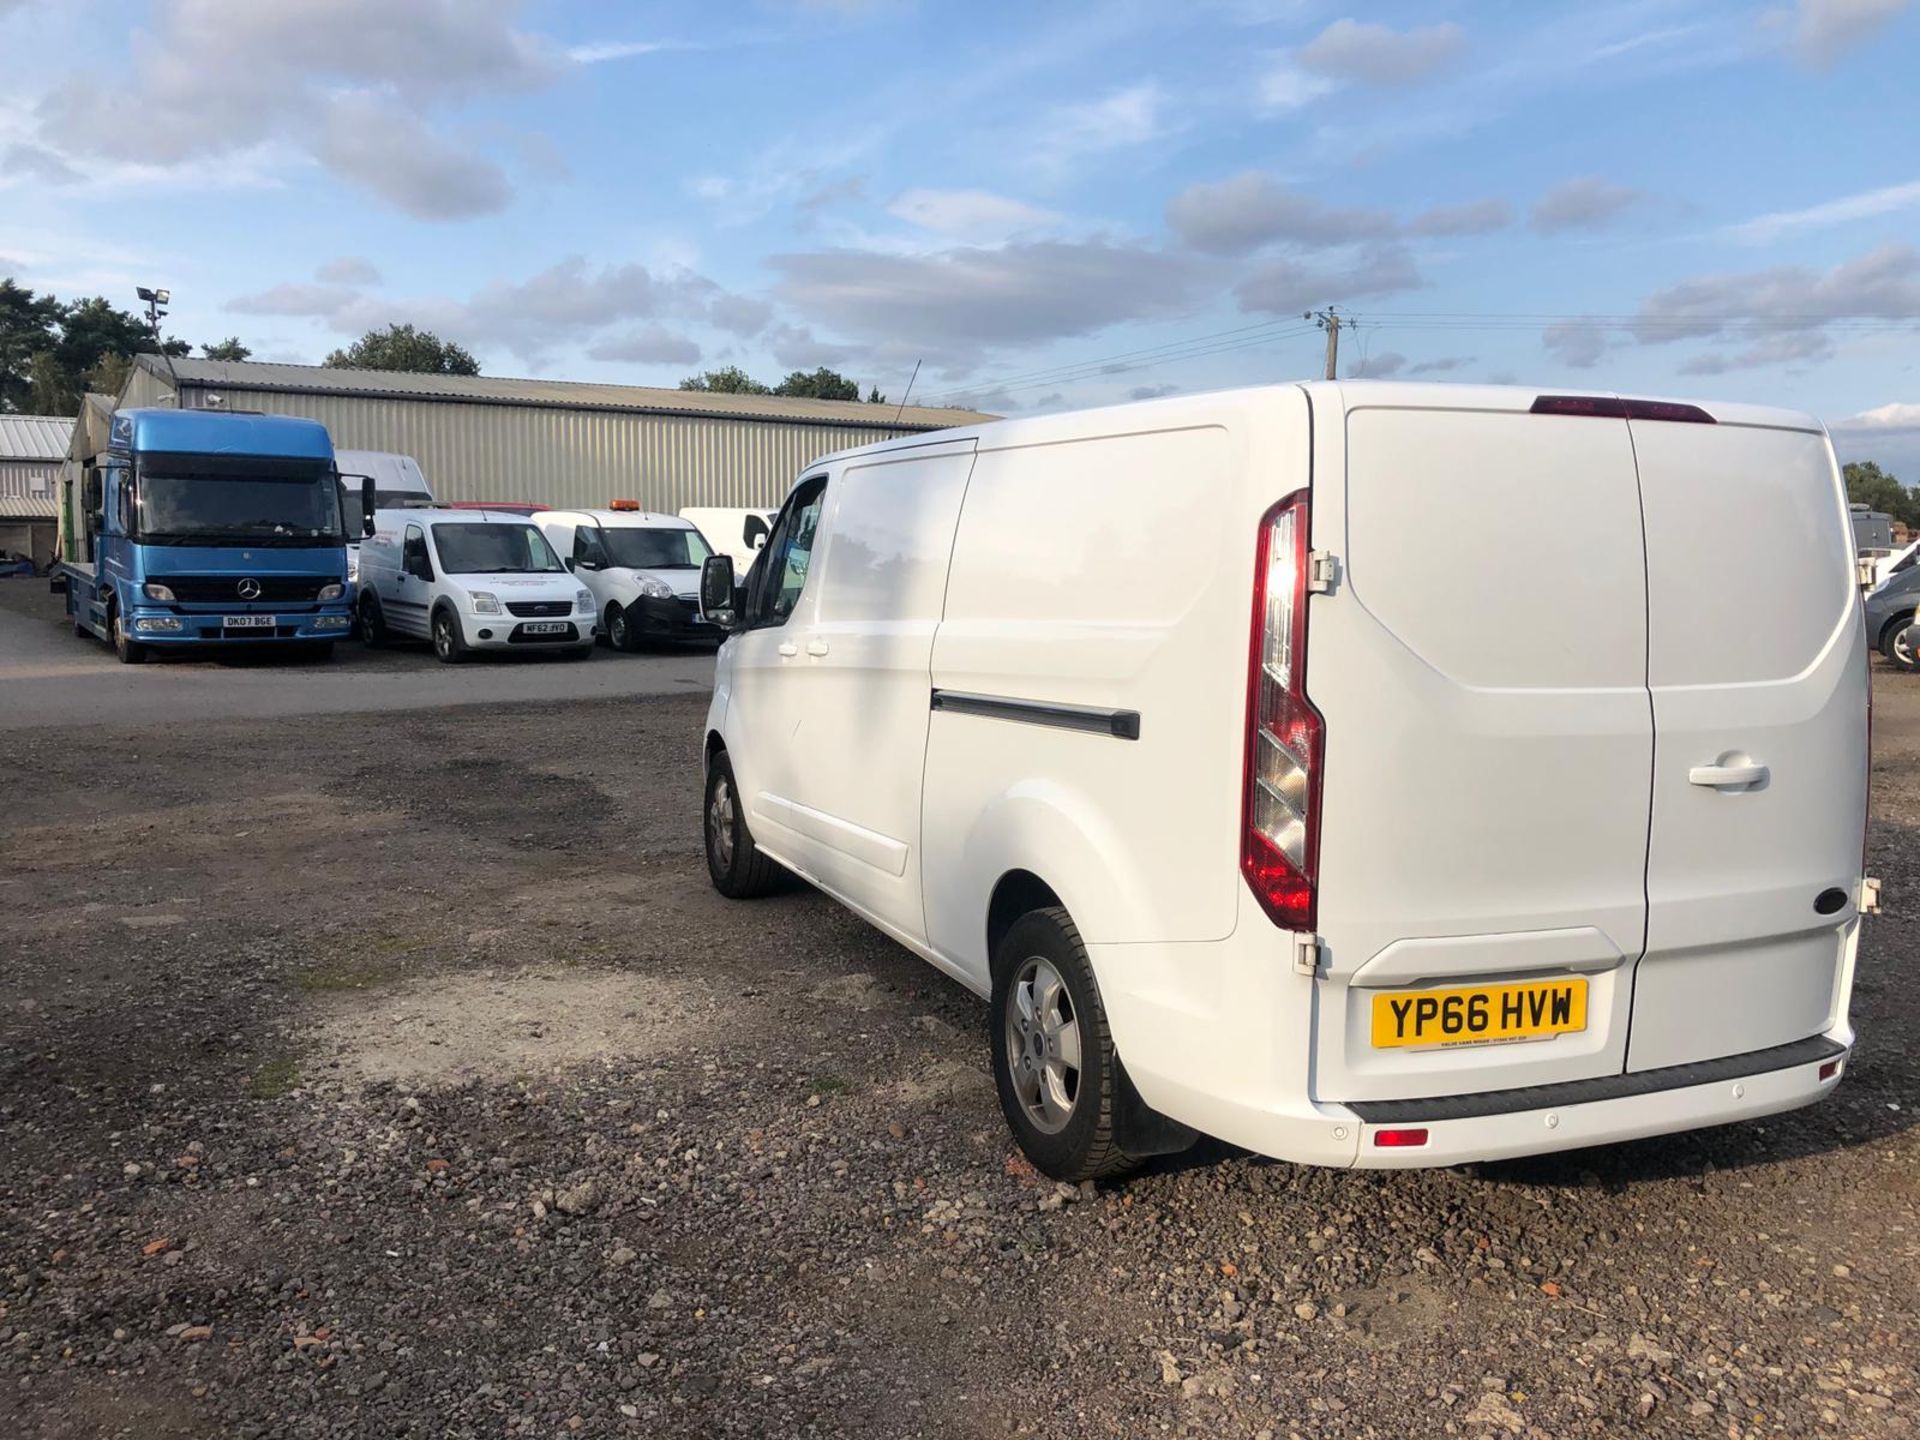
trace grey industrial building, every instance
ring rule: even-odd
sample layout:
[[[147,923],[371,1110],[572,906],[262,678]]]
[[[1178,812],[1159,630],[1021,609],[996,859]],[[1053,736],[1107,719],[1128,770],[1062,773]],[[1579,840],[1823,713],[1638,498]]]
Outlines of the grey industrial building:
[[[256,411],[317,419],[327,425],[336,448],[401,452],[415,457],[438,498],[541,502],[556,507],[604,506],[614,497],[635,499],[648,509],[674,511],[690,506],[774,508],[805,465],[828,452],[989,418],[970,411],[570,382],[436,375],[252,362],[225,362],[140,355],[119,405]],[[70,423],[76,465],[84,465],[99,429],[83,411],[79,425]]]
[[[54,558],[57,517],[58,480],[74,423],[71,419],[56,416],[0,415],[0,552],[29,556],[37,568],[44,568]]]

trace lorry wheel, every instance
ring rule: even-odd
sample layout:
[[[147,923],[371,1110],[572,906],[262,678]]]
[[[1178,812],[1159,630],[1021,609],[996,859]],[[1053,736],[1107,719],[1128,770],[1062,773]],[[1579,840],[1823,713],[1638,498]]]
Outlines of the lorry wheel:
[[[1063,908],[1051,907],[1026,913],[1010,926],[993,956],[992,1032],[994,1076],[1004,1113],[1020,1147],[1038,1169],[1057,1180],[1073,1182],[1122,1175],[1139,1163],[1119,1147],[1115,1118],[1122,1080],[1095,978],[1075,924]]]
[[[444,608],[434,613],[431,628],[431,638],[436,657],[444,663],[456,664],[465,660],[467,651],[457,623],[452,613]]]
[[[370,593],[363,593],[358,607],[360,632],[363,644],[370,648],[380,648],[387,644],[389,638],[383,614],[376,597]]]
[[[113,646],[117,659],[124,664],[140,664],[147,659],[147,647],[130,639],[123,626],[119,612],[116,608],[110,615],[110,626]]]
[[[712,885],[724,896],[737,899],[758,897],[770,893],[777,885],[782,869],[759,850],[748,828],[730,762],[724,750],[714,755],[707,774],[704,831],[706,857]]]
[[[636,648],[633,635],[624,609],[618,605],[609,603],[605,619],[605,628],[610,648],[616,651],[630,652]]]

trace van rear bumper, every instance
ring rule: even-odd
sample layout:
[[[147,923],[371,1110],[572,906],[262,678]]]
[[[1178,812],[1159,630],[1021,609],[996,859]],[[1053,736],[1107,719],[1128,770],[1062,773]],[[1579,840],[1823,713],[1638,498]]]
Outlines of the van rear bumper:
[[[1403,1101],[1353,1102],[1344,1107],[1358,1120],[1355,1165],[1361,1168],[1415,1168],[1488,1161],[1619,1142],[1749,1120],[1818,1102],[1837,1084],[1850,1051],[1850,1041],[1829,1034],[1745,1055],[1585,1081],[1471,1095]],[[1425,1145],[1382,1148],[1374,1143],[1378,1130],[1426,1129]],[[1823,1080],[1821,1071],[1830,1065],[1838,1066]]]

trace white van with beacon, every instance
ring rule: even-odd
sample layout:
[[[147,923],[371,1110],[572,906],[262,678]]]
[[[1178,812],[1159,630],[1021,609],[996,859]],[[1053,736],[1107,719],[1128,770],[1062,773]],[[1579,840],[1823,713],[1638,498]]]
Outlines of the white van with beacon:
[[[726,629],[706,731],[706,850],[713,883],[730,897],[767,891],[781,867],[805,878],[991,1003],[992,1059],[1004,1112],[1027,1155],[1060,1179],[1114,1174],[1205,1133],[1277,1158],[1340,1166],[1431,1166],[1572,1148],[1762,1116],[1821,1099],[1845,1067],[1859,921],[1878,891],[1862,874],[1868,755],[1867,651],[1846,504],[1829,437],[1810,416],[1748,406],[1395,383],[1317,383],[1232,391],[946,431],[829,456],[803,472],[743,589],[724,555],[706,562],[701,604]],[[1734,523],[1741,543],[1701,549],[1697,536]],[[1537,542],[1545,532],[1581,536],[1577,558]]]

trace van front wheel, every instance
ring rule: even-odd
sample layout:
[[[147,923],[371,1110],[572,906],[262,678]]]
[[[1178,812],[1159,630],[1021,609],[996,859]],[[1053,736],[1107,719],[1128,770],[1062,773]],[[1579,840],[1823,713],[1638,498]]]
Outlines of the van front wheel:
[[[729,898],[754,898],[771,892],[778,883],[781,868],[758,849],[747,826],[736,782],[725,750],[715,753],[708,767],[704,813],[705,850],[711,881],[720,893]]]
[[[1122,1078],[1093,972],[1074,922],[1063,908],[1053,907],[1027,912],[1010,927],[993,955],[993,1067],[1002,1109],[1021,1148],[1039,1170],[1060,1181],[1112,1178],[1128,1171],[1138,1162],[1120,1148],[1116,1133],[1116,1111]]]

